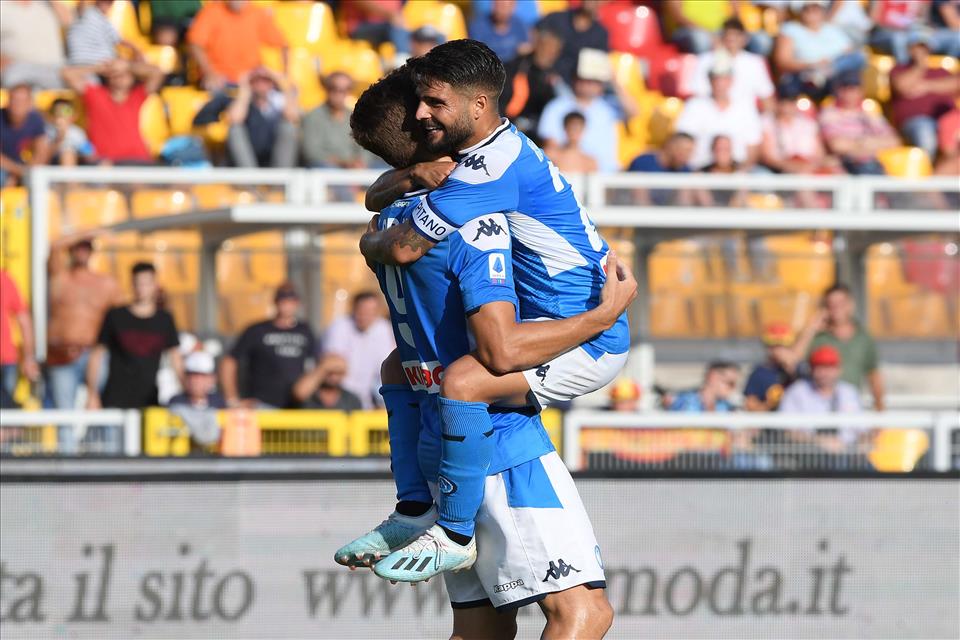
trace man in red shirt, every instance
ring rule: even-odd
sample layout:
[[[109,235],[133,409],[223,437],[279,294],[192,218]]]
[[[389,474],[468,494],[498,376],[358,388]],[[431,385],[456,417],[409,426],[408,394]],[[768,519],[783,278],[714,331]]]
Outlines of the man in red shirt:
[[[892,109],[894,122],[910,144],[923,148],[932,160],[936,158],[937,146],[937,119],[953,108],[955,96],[960,95],[960,77],[942,68],[930,68],[928,63],[932,43],[928,34],[919,32],[910,35],[909,48],[910,63],[896,66],[891,73],[891,83],[893,91]]]
[[[147,97],[158,90],[163,82],[164,74],[159,68],[145,63],[120,60],[111,60],[92,67],[66,67],[63,71],[63,77],[68,86],[82,96],[87,122],[87,130],[90,141],[102,159],[121,164],[150,164],[153,159],[140,132],[140,110]],[[101,76],[102,84],[95,83],[92,74]]]
[[[30,313],[23,301],[16,284],[5,270],[0,270],[0,383],[4,392],[12,398],[17,379],[19,361],[22,373],[33,382],[38,378],[39,370],[34,354],[33,328]],[[18,325],[21,337],[21,349],[19,353],[12,340],[11,317]]]

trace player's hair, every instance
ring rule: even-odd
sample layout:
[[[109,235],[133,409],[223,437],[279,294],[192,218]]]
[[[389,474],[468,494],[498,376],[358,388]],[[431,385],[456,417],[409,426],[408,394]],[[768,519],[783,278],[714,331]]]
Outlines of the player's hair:
[[[416,110],[417,98],[412,76],[407,65],[403,65],[369,87],[360,96],[350,117],[350,124],[353,138],[360,146],[381,158],[393,167],[404,167],[411,164],[417,149],[417,144],[413,133],[415,129],[414,115]]]
[[[156,270],[155,266],[151,263],[147,262],[137,262],[132,266],[131,273],[134,278],[141,273],[149,273],[156,275]]]
[[[844,283],[836,282],[824,291],[823,296],[824,299],[831,295],[831,294],[839,292],[844,293],[847,297],[852,297],[852,293],[850,287]]]
[[[497,99],[502,91],[505,80],[505,69],[499,57],[484,43],[470,39],[457,39],[437,46],[423,56],[413,59],[409,62],[416,84],[423,86],[433,86],[440,83],[446,83],[457,89],[478,89],[487,92],[496,109]]]
[[[565,128],[570,122],[575,121],[579,121],[585,123],[586,120],[585,115],[578,111],[571,111],[564,117],[562,123]]]

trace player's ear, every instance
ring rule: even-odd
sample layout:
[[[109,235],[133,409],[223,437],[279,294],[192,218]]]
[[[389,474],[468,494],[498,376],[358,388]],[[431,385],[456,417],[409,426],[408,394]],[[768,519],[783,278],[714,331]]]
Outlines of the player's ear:
[[[474,100],[474,119],[478,119],[487,109],[489,105],[489,97],[484,94],[478,94]]]

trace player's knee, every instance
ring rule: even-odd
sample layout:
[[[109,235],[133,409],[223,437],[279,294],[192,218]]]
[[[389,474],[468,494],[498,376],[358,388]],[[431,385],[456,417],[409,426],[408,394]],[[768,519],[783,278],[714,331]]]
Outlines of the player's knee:
[[[445,398],[467,402],[480,402],[485,400],[481,397],[479,382],[475,375],[478,365],[472,360],[465,358],[461,358],[446,368],[441,383],[440,394]]]
[[[541,605],[550,625],[564,634],[569,634],[574,637],[602,638],[612,625],[614,612],[602,590],[579,590],[566,592],[560,598],[547,598]]]
[[[382,384],[408,384],[404,375],[400,357],[397,349],[394,349],[382,362],[380,371]]]

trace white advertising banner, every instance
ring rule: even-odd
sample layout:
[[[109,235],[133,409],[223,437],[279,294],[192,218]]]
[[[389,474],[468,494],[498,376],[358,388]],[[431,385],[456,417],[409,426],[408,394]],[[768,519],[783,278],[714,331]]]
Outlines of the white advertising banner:
[[[220,481],[200,482],[6,482],[0,485],[0,634],[4,638],[298,638],[361,639],[447,638],[452,615],[440,580],[418,586],[390,585],[366,570],[351,573],[331,561],[335,548],[379,522],[392,507],[392,484],[383,480]],[[715,480],[580,479],[578,485],[600,540],[610,599],[617,616],[609,638],[960,638],[960,483],[955,479],[818,480],[814,479]],[[538,638],[544,620],[535,604],[520,611],[520,638]]]

